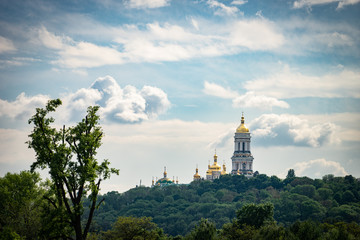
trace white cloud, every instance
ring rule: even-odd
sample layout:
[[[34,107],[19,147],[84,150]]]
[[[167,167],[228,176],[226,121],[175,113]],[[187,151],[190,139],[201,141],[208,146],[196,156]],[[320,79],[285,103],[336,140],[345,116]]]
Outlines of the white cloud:
[[[348,175],[347,171],[342,167],[340,163],[333,161],[329,161],[325,159],[321,158],[323,159],[318,159],[296,163],[293,167],[297,176],[313,176],[317,178],[321,178],[323,176],[328,174],[332,174],[336,176],[341,176]]]
[[[328,74],[321,76],[310,76],[304,75],[298,72],[293,72],[287,67],[282,71],[265,78],[252,80],[245,83],[244,88],[249,91],[253,91],[259,94],[265,94],[269,96],[281,99],[303,97],[323,97],[327,98],[336,97],[349,97],[360,98],[360,73],[348,70],[344,70],[338,73],[332,74]]]
[[[0,54],[2,53],[15,51],[16,49],[12,41],[8,39],[1,36],[0,37]]]
[[[249,1],[245,0],[235,0],[230,3],[233,5],[242,5],[247,3]]]
[[[242,51],[251,50],[255,51],[260,50],[272,50],[282,45],[284,41],[282,35],[273,23],[265,19],[252,19],[250,20],[234,20],[226,24],[202,22],[202,25],[197,21],[192,21],[191,28],[187,28],[177,25],[172,25],[167,23],[161,24],[157,22],[146,24],[145,28],[134,25],[126,25],[117,28],[111,27],[102,27],[105,35],[112,37],[113,45],[109,46],[100,46],[93,43],[81,41],[78,42],[66,36],[59,36],[48,31],[45,27],[41,27],[37,32],[38,42],[47,48],[55,50],[58,54],[59,58],[51,63],[67,68],[88,68],[114,64],[123,64],[129,62],[149,62],[176,61],[207,56],[217,56],[240,53]]]
[[[228,88],[226,89],[223,87],[214,83],[210,83],[205,80],[203,92],[208,95],[214,96],[226,99],[232,99],[233,107],[238,108],[253,108],[268,109],[272,109],[272,107],[289,108],[289,104],[285,102],[272,97],[268,97],[264,95],[258,95],[253,92],[248,92],[243,95],[239,95],[237,92],[232,90]]]
[[[45,27],[41,27],[38,31],[38,37],[40,42],[46,47],[51,49],[58,50],[60,59],[51,62],[55,65],[59,65],[63,67],[72,68],[85,68],[96,67],[105,65],[110,64],[121,64],[124,62],[122,54],[115,49],[110,47],[102,46],[98,46],[94,44],[86,42],[74,42],[71,38],[63,36],[63,37],[58,36],[48,31]]]
[[[88,106],[100,105],[100,115],[109,121],[115,121],[127,123],[136,123],[144,120],[155,119],[160,115],[164,113],[170,108],[171,104],[167,97],[167,94],[162,90],[158,88],[150,86],[145,86],[139,90],[129,84],[122,89],[115,80],[110,76],[99,78],[88,88],[82,88],[73,93],[62,94],[61,98],[63,105],[58,109],[56,119],[63,121],[68,121],[79,120],[79,116],[83,116],[86,112]],[[0,99],[0,117],[5,116],[14,119],[24,119],[28,118],[35,113],[35,108],[40,107],[44,107],[49,99],[49,96],[41,95],[30,97],[25,96],[25,93],[21,93],[14,102],[10,102]]]
[[[320,124],[310,124],[308,120],[297,116],[284,114],[280,115],[272,114],[263,114],[251,122],[252,133],[258,144],[263,145],[279,145],[288,146],[292,145],[299,146],[318,147],[327,144],[336,144],[340,142],[340,140],[336,134],[336,125],[332,123],[328,122]]]
[[[91,88],[99,92],[102,97],[95,102],[101,106],[100,112],[110,120],[133,123],[156,118],[157,116],[166,112],[170,106],[170,103],[165,92],[158,88],[149,86],[145,86],[140,90],[139,90],[132,86],[128,85],[122,89],[112,77],[108,76],[102,78],[98,78],[92,85]]]
[[[231,7],[227,6],[224,4],[220,2],[213,0],[208,0],[207,3],[209,6],[216,9],[215,14],[218,15],[235,15],[239,10],[235,7]]]
[[[41,43],[46,47],[51,49],[55,49],[60,50],[64,48],[67,41],[68,42],[72,42],[72,40],[70,38],[66,37],[61,37],[47,31],[47,29],[43,26],[37,30],[38,34],[38,37]]]
[[[347,5],[352,5],[356,4],[360,2],[360,0],[300,0],[294,2],[293,7],[296,8],[310,7],[314,5],[320,5],[325,4],[334,3],[338,2],[337,10],[338,9],[342,8]]]
[[[214,96],[227,99],[232,99],[237,97],[238,95],[238,93],[228,88],[226,89],[223,87],[214,83],[210,83],[206,81],[204,83],[204,87],[203,92],[208,95]]]
[[[268,109],[272,110],[272,107],[288,108],[290,107],[288,103],[284,102],[272,97],[268,97],[264,95],[257,95],[253,92],[248,92],[243,95],[239,96],[234,99],[233,100],[233,106],[236,108],[251,108]]]
[[[39,107],[43,107],[49,99],[49,96],[43,95],[38,95],[31,97],[27,97],[24,92],[17,96],[17,97],[14,101],[10,102],[5,100],[0,99],[0,117],[5,116],[13,119],[17,119],[22,120],[28,118],[33,114],[35,113],[35,108]]]
[[[86,42],[79,42],[74,46],[68,45],[62,49],[59,53],[60,59],[53,62],[54,65],[59,64],[62,66],[69,68],[86,68],[97,67],[105,65],[120,64],[124,63],[123,56],[120,52],[113,48],[112,47],[98,46],[94,44]]]
[[[170,0],[129,0],[128,2],[128,6],[131,8],[157,8],[167,6],[170,4]]]
[[[275,49],[281,46],[284,42],[284,38],[282,34],[278,33],[274,24],[264,18],[253,20],[246,20],[234,22],[232,30],[228,39],[230,45],[239,46],[243,46],[251,50],[264,50]]]

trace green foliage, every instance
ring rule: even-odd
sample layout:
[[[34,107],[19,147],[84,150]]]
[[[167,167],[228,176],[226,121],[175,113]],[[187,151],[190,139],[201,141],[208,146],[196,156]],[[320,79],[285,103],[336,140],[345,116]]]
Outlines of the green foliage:
[[[38,168],[43,169],[48,168],[51,179],[50,188],[54,195],[47,198],[57,212],[67,213],[64,216],[73,228],[77,239],[85,239],[89,230],[93,215],[95,209],[101,181],[109,178],[111,173],[118,174],[118,170],[109,168],[109,163],[106,159],[100,164],[95,157],[98,149],[101,145],[101,141],[103,134],[101,127],[99,125],[99,117],[97,114],[99,107],[89,107],[85,118],[74,127],[64,128],[57,130],[50,125],[56,120],[48,115],[52,112],[61,104],[61,100],[57,99],[49,101],[45,109],[41,108],[36,108],[36,113],[33,117],[29,119],[29,123],[35,124],[32,132],[29,136],[28,147],[34,149],[36,156],[36,161],[32,164],[31,169],[33,171]],[[89,214],[84,227],[81,223],[81,217],[83,213],[83,197],[89,194],[91,204]]]
[[[151,221],[153,220],[149,217],[136,218],[134,217],[119,217],[113,226],[111,230],[109,230],[103,234],[105,240],[113,240],[117,239],[126,240],[157,240],[164,239],[165,237],[162,229],[158,228],[156,224]]]
[[[207,219],[202,218],[192,231],[189,234],[185,239],[190,240],[213,240],[217,239],[217,232],[215,224]]]
[[[287,174],[286,179],[295,178],[296,177],[295,172],[295,170],[293,169],[289,169]]]
[[[355,193],[360,191],[360,183],[352,177],[327,177],[326,180],[320,179],[315,180],[305,177],[295,177],[285,185],[286,180],[281,180],[275,176],[269,177],[263,174],[257,176],[249,179],[243,176],[234,176],[226,175],[214,181],[199,181],[193,182],[188,185],[175,185],[162,188],[158,187],[151,188],[145,187],[138,187],[121,194],[114,192],[107,193],[103,197],[106,204],[96,213],[94,219],[97,231],[102,230],[108,230],[111,222],[115,221],[117,216],[152,217],[154,222],[168,234],[174,236],[187,234],[197,225],[201,218],[205,218],[214,223],[219,230],[225,224],[230,224],[236,216],[235,212],[246,204],[256,204],[273,203],[274,219],[284,226],[290,226],[298,220],[303,221],[309,219],[322,222],[326,221],[333,222],[341,221],[348,222],[354,221],[359,223],[359,199]],[[337,193],[341,194],[341,199],[347,190],[354,195],[353,202],[346,203],[338,202],[334,199]]]
[[[39,185],[40,179],[39,174],[28,172],[30,171],[23,171],[18,174],[7,173],[3,178],[0,178],[0,231],[2,232],[1,237],[5,239],[9,236],[9,239],[19,239],[22,237],[29,239],[33,239],[39,236],[41,228],[41,221],[40,214],[42,202],[42,196],[43,192]]]
[[[244,205],[241,209],[237,211],[237,220],[239,225],[244,224],[255,227],[255,228],[259,228],[265,224],[269,224],[274,222],[273,216],[274,212],[274,208],[273,204],[269,203],[264,203],[266,204],[248,204]]]

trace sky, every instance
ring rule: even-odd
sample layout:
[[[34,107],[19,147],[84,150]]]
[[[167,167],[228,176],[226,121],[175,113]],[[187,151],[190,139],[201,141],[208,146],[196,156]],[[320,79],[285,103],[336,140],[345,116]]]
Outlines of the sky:
[[[253,170],[270,176],[275,175],[283,179],[291,167],[297,176],[320,178],[327,174],[360,176],[360,0],[138,0],[16,1],[0,0],[0,175],[30,169],[36,153],[25,144],[33,127],[28,121],[38,107],[44,107],[49,99],[60,98],[63,103],[53,115],[56,120],[54,126],[73,126],[84,117],[88,106],[98,105],[101,122],[105,135],[97,156],[99,160],[108,159],[112,167],[120,169],[120,174],[102,183],[102,192],[113,191],[123,192],[140,184],[150,187],[152,178],[161,177],[165,166],[169,177],[186,184],[191,182],[197,165],[203,178],[216,150],[218,161],[230,170],[235,130],[239,126],[242,112],[252,137],[251,148],[254,159]],[[47,177],[46,171],[41,171],[43,178]]]

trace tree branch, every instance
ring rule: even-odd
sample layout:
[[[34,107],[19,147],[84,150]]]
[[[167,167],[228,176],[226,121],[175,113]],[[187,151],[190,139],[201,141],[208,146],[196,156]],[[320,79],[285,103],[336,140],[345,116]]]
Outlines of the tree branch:
[[[93,216],[94,210],[95,210],[97,197],[93,198],[92,200],[92,203],[89,214],[86,226],[84,230],[83,237],[86,237],[89,230],[90,226]],[[100,183],[102,179],[99,179],[97,184],[96,185],[96,189],[97,187],[96,191],[98,194]],[[95,195],[97,196],[97,194]]]

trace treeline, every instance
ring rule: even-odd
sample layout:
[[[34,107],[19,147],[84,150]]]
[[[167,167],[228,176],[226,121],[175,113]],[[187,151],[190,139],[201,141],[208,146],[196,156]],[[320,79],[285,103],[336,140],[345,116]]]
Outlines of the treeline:
[[[283,239],[292,240],[321,240],[325,239],[330,240],[354,240],[360,238],[360,225],[353,223],[349,223],[339,222],[334,224],[324,223],[320,223],[309,220],[305,221],[298,221],[288,227],[283,227],[276,223],[273,217],[273,211],[274,207],[270,202],[263,204],[246,204],[236,212],[236,217],[230,223],[224,224],[220,230],[216,228],[215,224],[207,219],[202,218],[192,230],[184,236],[168,236],[154,223],[150,217],[143,217],[139,218],[131,217],[119,217],[113,226],[111,230],[91,235],[91,239],[106,240],[124,239],[168,240],[245,240],[251,239],[258,240],[268,239],[279,240]]]
[[[273,176],[269,177],[262,174],[252,178],[226,175],[212,182],[203,180],[185,185],[173,185],[165,187],[137,187],[124,193],[110,192],[98,198],[99,207],[96,211],[90,229],[90,236],[86,239],[360,239],[360,182],[352,176],[338,177],[327,175],[320,179],[312,179],[305,177],[296,177],[293,173],[283,180]],[[20,173],[9,173],[0,179],[0,239],[67,239],[74,238],[74,231],[69,222],[69,217],[64,209],[53,207],[54,191],[49,181],[42,181],[37,173],[24,171]],[[83,198],[84,208],[80,208],[84,225],[89,212],[86,207],[92,200]]]
[[[95,214],[91,230],[95,232],[108,231],[119,216],[151,217],[156,224],[168,234],[173,236],[180,235],[184,236],[194,228],[202,218],[208,219],[218,229],[222,228],[224,224],[230,223],[236,216],[236,211],[246,204],[251,203],[271,203],[274,207],[274,218],[279,226],[290,227],[298,221],[304,221],[309,220],[325,224],[335,224],[339,222],[352,223],[350,222],[360,223],[360,182],[352,176],[338,177],[327,175],[320,179],[311,179],[307,177],[296,177],[292,169],[284,181],[275,176],[269,176],[261,174],[249,179],[243,176],[236,176],[226,175],[214,181],[204,181],[193,182],[188,185],[175,185],[164,187],[138,187],[121,194],[116,192],[109,192],[98,199],[105,199],[104,204]]]

